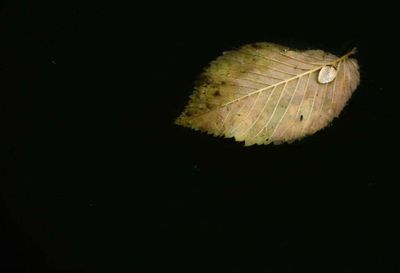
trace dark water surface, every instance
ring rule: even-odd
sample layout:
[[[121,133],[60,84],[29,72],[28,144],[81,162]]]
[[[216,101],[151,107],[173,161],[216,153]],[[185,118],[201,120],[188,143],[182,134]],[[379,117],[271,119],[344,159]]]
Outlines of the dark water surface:
[[[0,120],[1,128],[0,179],[0,272],[140,272],[173,270],[177,272],[399,272],[398,182],[396,155],[397,100],[398,94],[395,54],[397,43],[387,34],[393,26],[394,18],[387,9],[375,6],[359,8],[337,3],[333,6],[304,4],[292,8],[288,2],[259,4],[247,2],[220,6],[195,3],[174,5],[170,3],[143,8],[133,3],[79,2],[50,1],[26,4],[13,2],[0,5]],[[247,147],[228,139],[219,139],[174,125],[173,121],[183,109],[192,90],[196,77],[208,63],[225,51],[258,41],[274,42],[297,48],[319,48],[341,56],[356,46],[361,72],[361,84],[340,116],[331,126],[308,138],[292,144]]]

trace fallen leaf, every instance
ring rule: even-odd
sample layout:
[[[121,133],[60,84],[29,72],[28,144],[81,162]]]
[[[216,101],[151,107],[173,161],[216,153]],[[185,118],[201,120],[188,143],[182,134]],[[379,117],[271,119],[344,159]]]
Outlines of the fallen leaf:
[[[243,46],[239,50],[226,52],[210,64],[201,75],[189,102],[184,111],[176,120],[176,124],[206,132],[215,136],[233,137],[237,141],[244,141],[246,145],[291,142],[295,140],[314,133],[328,125],[333,119],[339,115],[359,83],[359,69],[357,61],[349,57],[356,51],[354,49],[341,57],[319,50],[311,50],[301,51],[270,43],[258,43]]]

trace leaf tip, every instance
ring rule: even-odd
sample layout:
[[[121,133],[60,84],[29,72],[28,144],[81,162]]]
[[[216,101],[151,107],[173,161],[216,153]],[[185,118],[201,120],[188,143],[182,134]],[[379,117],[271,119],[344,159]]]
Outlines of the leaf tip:
[[[174,122],[174,124],[179,126],[188,127],[188,122],[185,116],[185,115],[182,114],[176,118]]]

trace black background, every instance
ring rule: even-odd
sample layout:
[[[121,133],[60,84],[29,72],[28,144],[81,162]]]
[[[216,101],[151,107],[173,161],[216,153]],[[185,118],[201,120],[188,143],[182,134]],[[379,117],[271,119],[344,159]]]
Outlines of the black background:
[[[76,1],[27,2],[12,1],[0,4],[0,132],[1,136],[0,229],[0,272],[132,272],[173,270],[181,272],[399,272],[398,178],[396,157],[397,95],[395,20],[389,7],[321,2],[312,4],[283,2],[240,2],[221,5],[193,2],[185,4],[152,3],[146,8],[130,3]],[[292,144],[246,147],[229,139],[220,139],[173,125],[173,121],[183,109],[192,90],[194,81],[204,66],[223,52],[257,41],[269,41],[297,48],[318,48],[340,55],[357,46],[357,56],[361,69],[361,84],[340,117],[329,127],[310,137]]]

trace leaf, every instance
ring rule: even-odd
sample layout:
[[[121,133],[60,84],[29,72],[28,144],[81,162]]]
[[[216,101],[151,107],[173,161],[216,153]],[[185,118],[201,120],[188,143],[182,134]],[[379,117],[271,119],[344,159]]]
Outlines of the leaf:
[[[314,133],[328,125],[333,119],[339,115],[348,100],[359,83],[359,68],[356,60],[349,57],[354,53],[355,49],[341,57],[319,50],[298,51],[270,43],[257,43],[244,46],[238,50],[226,52],[210,64],[201,75],[189,102],[184,111],[176,120],[176,124],[206,132],[215,136],[234,137],[236,141],[245,141],[245,145],[291,142],[295,140]]]

